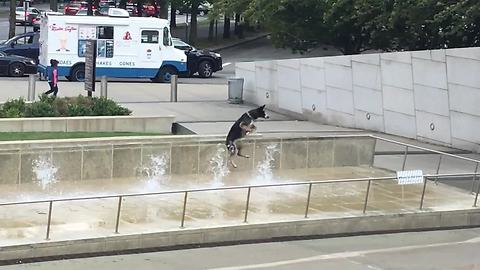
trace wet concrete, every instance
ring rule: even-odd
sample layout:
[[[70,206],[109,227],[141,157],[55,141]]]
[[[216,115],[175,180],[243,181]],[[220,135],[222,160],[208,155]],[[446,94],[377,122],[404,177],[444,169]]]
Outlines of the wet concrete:
[[[232,172],[221,179],[214,180],[212,175],[166,175],[151,179],[131,178],[104,180],[67,181],[48,184],[45,189],[36,183],[17,185],[2,185],[0,192],[0,202],[23,201],[133,193],[158,192],[173,190],[265,184],[382,176],[392,175],[391,171],[366,167],[346,167],[282,170],[273,172],[271,178],[268,172],[260,175],[256,171],[246,172]],[[101,199],[58,202],[53,203],[52,219],[50,235],[51,241],[55,241],[114,236],[118,198],[106,198]],[[122,235],[143,233],[180,230],[183,207],[184,193],[175,194],[129,197],[122,198],[119,231]],[[247,188],[233,190],[193,192],[188,195],[184,224],[185,228],[208,228],[242,224],[244,220],[247,195]],[[284,221],[292,221],[304,219],[308,190],[308,185],[301,186],[264,187],[252,189],[247,220],[249,224],[257,224]],[[311,219],[323,219],[361,216],[368,182],[344,183],[319,184],[313,186],[308,214]],[[0,206],[0,246],[45,242],[48,214],[48,202],[29,205]],[[366,214],[409,213],[418,211],[423,184],[399,186],[394,180],[386,180],[373,183],[370,190]],[[474,197],[470,194],[441,184],[436,185],[429,181],[426,190],[423,211],[457,210],[472,209]]]

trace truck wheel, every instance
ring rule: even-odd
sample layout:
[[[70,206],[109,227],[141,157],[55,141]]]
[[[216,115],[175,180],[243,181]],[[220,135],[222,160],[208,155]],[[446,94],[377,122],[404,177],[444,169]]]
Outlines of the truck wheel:
[[[204,78],[208,78],[212,76],[213,74],[213,69],[212,62],[208,60],[204,60],[200,62],[198,68],[198,73],[200,77]]]
[[[167,66],[165,66],[160,69],[156,77],[151,80],[154,82],[170,82],[171,80],[171,76],[178,73],[176,71],[174,68]]]
[[[78,65],[71,71],[70,80],[73,81],[84,81],[85,79],[85,69],[84,65]]]
[[[25,70],[25,66],[21,63],[12,63],[9,67],[9,75],[15,77],[20,77],[24,75]]]

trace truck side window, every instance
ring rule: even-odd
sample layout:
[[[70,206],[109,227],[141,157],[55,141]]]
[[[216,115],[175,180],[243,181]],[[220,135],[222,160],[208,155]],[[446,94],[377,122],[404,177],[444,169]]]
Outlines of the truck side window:
[[[152,43],[157,44],[159,41],[159,35],[158,31],[150,30],[142,30],[141,35],[141,43]]]
[[[172,45],[172,41],[171,41],[169,33],[169,30],[166,26],[163,30],[163,44],[166,46],[170,46]]]

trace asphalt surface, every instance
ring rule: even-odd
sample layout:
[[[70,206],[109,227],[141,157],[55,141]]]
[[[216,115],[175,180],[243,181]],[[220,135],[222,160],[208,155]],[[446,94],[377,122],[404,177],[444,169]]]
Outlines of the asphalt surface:
[[[327,269],[376,270],[390,269],[403,270],[429,269],[462,270],[480,269],[480,258],[477,254],[480,244],[480,228],[459,230],[405,233],[304,240],[203,248],[146,253],[75,259],[6,266],[0,267],[1,270],[17,269],[60,270],[66,269],[73,270],[93,269],[112,270],[127,270],[132,269],[141,270],[160,269],[164,270],[187,269],[234,270],[261,269],[273,269],[278,270],[297,269],[310,270]]]

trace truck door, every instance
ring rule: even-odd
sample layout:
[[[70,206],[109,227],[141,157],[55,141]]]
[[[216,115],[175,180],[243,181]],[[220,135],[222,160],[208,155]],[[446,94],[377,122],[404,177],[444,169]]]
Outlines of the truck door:
[[[158,30],[141,29],[141,33],[140,56],[140,60],[145,67],[154,68],[159,68],[162,62],[161,53],[160,34]]]

